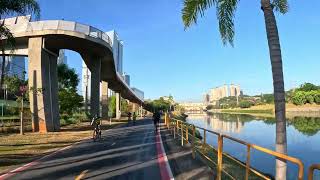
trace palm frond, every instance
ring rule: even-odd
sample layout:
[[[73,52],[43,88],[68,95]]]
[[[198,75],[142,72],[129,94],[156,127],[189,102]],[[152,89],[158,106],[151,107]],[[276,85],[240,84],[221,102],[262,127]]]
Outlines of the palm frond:
[[[5,46],[11,49],[13,49],[15,46],[15,39],[13,35],[7,27],[3,24],[1,25],[0,26],[0,40],[1,38],[0,45],[1,49],[5,47]]]
[[[40,16],[40,9],[39,5],[36,0],[0,0],[0,15],[7,15],[14,14],[25,15],[31,13],[29,14],[34,14],[36,19],[38,19]]]
[[[289,8],[288,1],[286,0],[273,0],[272,3],[275,9],[275,11],[279,12],[283,14],[287,13]]]
[[[217,8],[217,16],[219,23],[219,29],[222,40],[224,44],[227,44],[228,43],[233,46],[234,34],[235,34],[234,25],[234,15],[237,7],[238,1],[239,0],[218,0],[216,8]]]
[[[204,15],[204,11],[209,8],[215,4],[215,0],[184,0],[184,6],[182,10],[182,18],[185,28],[185,29],[189,27],[193,24],[196,24],[197,22],[198,16],[199,14],[202,18]]]

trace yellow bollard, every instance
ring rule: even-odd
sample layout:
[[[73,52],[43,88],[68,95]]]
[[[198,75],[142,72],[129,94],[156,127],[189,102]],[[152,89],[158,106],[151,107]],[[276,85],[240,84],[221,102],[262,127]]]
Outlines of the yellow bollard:
[[[250,146],[248,143],[247,148],[247,152],[246,167],[246,180],[250,179],[249,178],[250,163]]]
[[[188,140],[189,132],[188,134],[189,125],[186,125],[186,141],[188,145]]]
[[[184,141],[183,130],[183,123],[181,123],[181,145],[183,146],[184,145]]]
[[[223,149],[223,137],[224,136],[220,135],[218,137],[218,152],[217,171],[218,169],[217,175],[217,179],[220,180],[221,180],[222,166],[223,161],[222,163]]]
[[[193,135],[192,146],[192,156],[194,160],[195,158],[195,127],[196,126],[192,125],[193,130],[192,135]]]
[[[205,147],[206,143],[206,130],[204,130],[204,134],[203,143],[203,147]]]

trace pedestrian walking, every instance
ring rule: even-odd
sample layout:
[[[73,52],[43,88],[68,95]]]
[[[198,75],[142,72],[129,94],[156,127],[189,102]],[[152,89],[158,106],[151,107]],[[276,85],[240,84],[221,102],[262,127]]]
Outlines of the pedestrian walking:
[[[136,113],[137,112],[133,112],[133,125],[135,125],[137,116]]]
[[[128,126],[130,124],[131,120],[131,116],[132,116],[131,112],[128,112],[128,116],[127,114],[128,118]]]

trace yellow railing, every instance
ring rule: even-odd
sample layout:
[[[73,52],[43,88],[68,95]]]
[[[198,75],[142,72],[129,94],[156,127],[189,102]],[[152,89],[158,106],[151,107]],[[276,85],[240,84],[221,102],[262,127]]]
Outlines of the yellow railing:
[[[196,150],[195,143],[196,138],[195,135],[197,129],[203,130],[203,137],[202,146],[208,145],[206,141],[207,136],[207,132],[213,134],[217,136],[217,143],[218,145],[217,150],[211,146],[211,147],[217,151],[217,163],[214,163],[209,157],[204,154],[200,152],[205,158],[209,160],[217,166],[217,178],[220,180],[223,172],[231,178],[236,179],[224,170],[222,166],[223,155],[224,155],[236,162],[242,166],[246,169],[245,180],[249,179],[249,174],[251,172],[264,179],[269,179],[271,178],[266,176],[254,169],[250,165],[250,159],[251,149],[255,149],[257,150],[273,156],[277,158],[292,162],[297,165],[299,169],[298,174],[298,179],[301,180],[303,179],[304,171],[304,166],[301,160],[281,153],[276,152],[272,150],[253,144],[244,141],[233,137],[216,132],[187,123],[176,119],[171,119],[166,113],[165,118],[165,124],[170,131],[174,137],[179,136],[181,137],[181,145],[183,146],[185,142],[189,142],[189,128],[192,129],[192,139],[191,143],[192,147],[192,155],[194,159]],[[240,144],[245,145],[247,149],[246,162],[244,163],[229,155],[223,152],[223,143],[225,138]],[[309,172],[309,178],[311,173],[312,174],[314,169],[319,169],[320,165],[318,164],[310,167]]]
[[[313,180],[314,172],[315,169],[320,170],[320,164],[314,164],[310,166],[308,170],[308,180]]]

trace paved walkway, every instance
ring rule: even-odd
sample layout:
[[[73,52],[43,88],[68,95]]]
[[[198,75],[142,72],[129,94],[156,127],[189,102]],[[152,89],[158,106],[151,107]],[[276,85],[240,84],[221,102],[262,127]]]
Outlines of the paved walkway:
[[[103,139],[99,142],[94,142],[91,140],[86,140],[67,149],[54,154],[54,155],[44,158],[27,169],[12,175],[9,179],[124,179],[129,180],[133,179],[140,180],[146,179],[159,180],[170,179],[170,169],[175,179],[208,179],[212,177],[206,166],[199,161],[193,161],[189,150],[185,150],[181,147],[177,145],[165,129],[161,131],[162,138],[155,133],[152,121],[148,119],[137,121],[136,125],[124,126],[109,130],[103,133]],[[161,155],[161,140],[162,139],[165,151],[167,151],[170,167],[165,165],[166,158]]]

